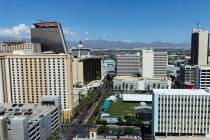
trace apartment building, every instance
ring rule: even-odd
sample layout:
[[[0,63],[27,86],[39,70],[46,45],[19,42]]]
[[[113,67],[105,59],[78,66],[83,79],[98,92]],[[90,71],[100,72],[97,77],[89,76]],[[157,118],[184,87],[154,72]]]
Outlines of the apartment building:
[[[175,135],[179,136],[184,135],[209,135],[210,133],[210,115],[209,108],[210,98],[210,94],[209,89],[203,90],[205,89],[154,89],[153,92],[153,114],[152,125],[153,131],[155,135],[162,135],[166,136]]]
[[[47,100],[54,104],[52,105],[30,104],[26,104],[6,103],[0,104],[0,132],[1,140],[27,140],[38,139],[42,140],[46,139],[54,132],[59,128],[61,127],[60,114],[59,97],[60,96],[54,96]],[[45,102],[44,99],[43,102]]]
[[[3,42],[0,47],[0,52],[3,53],[10,53],[8,52],[12,53],[14,51],[21,51],[33,53],[40,53],[41,51],[41,45],[38,43],[34,43],[22,41],[6,41],[8,42]]]
[[[69,120],[72,114],[72,106],[73,108],[72,101],[73,96],[72,93],[72,79],[73,81],[72,72],[72,57],[67,54],[32,54],[28,55],[20,53],[21,54],[1,54],[0,57],[0,102],[13,103],[40,103],[42,95],[56,95],[60,96],[60,99],[62,110],[64,120]]]

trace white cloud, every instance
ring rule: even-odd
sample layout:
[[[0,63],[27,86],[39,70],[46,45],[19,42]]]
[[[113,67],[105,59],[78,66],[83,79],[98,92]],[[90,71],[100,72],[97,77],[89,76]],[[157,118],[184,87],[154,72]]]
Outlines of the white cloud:
[[[85,34],[88,35],[89,33],[90,32],[86,31]]]
[[[19,25],[11,27],[4,27],[0,28],[0,36],[5,37],[20,38],[30,38],[30,27],[28,25],[24,24],[19,24]]]
[[[63,30],[66,41],[67,40],[75,39],[76,37],[76,33],[72,31],[69,30],[69,29],[65,29]]]

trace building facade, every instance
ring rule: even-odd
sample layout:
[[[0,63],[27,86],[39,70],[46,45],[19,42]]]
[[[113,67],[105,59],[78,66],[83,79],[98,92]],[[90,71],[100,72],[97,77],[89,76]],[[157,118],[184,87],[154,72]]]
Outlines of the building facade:
[[[124,55],[116,55],[117,67],[117,75],[122,76],[132,76],[134,74],[140,74],[141,72],[141,58],[140,54],[126,54]]]
[[[205,65],[207,66],[196,66],[196,88],[199,89],[205,89],[206,87],[210,87],[210,65]]]
[[[209,135],[210,133],[210,114],[209,110],[210,98],[210,93],[208,88],[208,90],[196,89],[157,89],[153,90],[153,118],[152,123],[153,133],[156,135],[162,135],[166,136],[171,135]]]
[[[168,60],[168,56],[167,52],[154,52],[154,66],[153,71],[154,69],[153,76],[156,77],[163,77],[167,76],[167,70]]]
[[[194,65],[207,65],[208,63],[208,58],[209,42],[209,35],[208,30],[197,29],[193,28],[192,32],[191,45],[191,64]]]
[[[102,58],[100,57],[89,57],[91,58],[86,58],[80,61],[84,62],[83,63],[83,69],[84,83],[88,83],[95,80],[101,80],[102,77],[101,72]]]
[[[0,52],[3,53],[7,53],[11,52],[12,53],[14,51],[23,51],[33,53],[40,53],[41,51],[41,45],[38,43],[34,43],[22,41],[9,41],[7,42],[3,42],[0,47]]]
[[[142,76],[145,77],[165,77],[167,76],[167,72],[168,58],[167,52],[154,52],[151,47],[146,46],[142,51]]]
[[[182,87],[184,87],[185,84],[192,84],[195,89],[196,79],[196,66],[186,65],[181,65],[180,68],[180,78],[179,78],[181,82]]]
[[[54,132],[61,127],[61,123],[60,116],[59,108],[60,106],[53,105],[49,105],[31,104],[15,104],[3,103],[5,104],[0,104],[0,124],[1,130],[0,132],[1,140],[20,140],[41,139],[46,139]],[[59,97],[57,97],[58,103],[59,101]],[[55,102],[51,100],[50,102]]]
[[[102,62],[102,66],[101,70],[102,72],[102,76],[105,76],[109,74],[110,75],[115,75],[116,73],[116,62],[112,59],[103,59]]]
[[[131,92],[136,91],[147,91],[152,90],[157,88],[158,89],[170,89],[171,87],[171,79],[167,78],[168,77],[163,78],[159,77],[159,78],[154,77],[152,78],[134,77],[130,76],[118,76],[113,79],[113,87],[116,89],[114,90],[123,91]]]
[[[21,55],[23,54],[16,55],[12,55],[1,54],[0,59],[0,79],[1,77],[0,84],[0,102],[13,103],[40,103],[42,95],[56,95],[60,96],[61,100],[60,99],[63,114],[65,120],[69,120],[72,114],[72,101],[73,95],[72,80],[72,57],[67,54],[41,54]]]
[[[78,85],[76,84],[83,85],[84,83],[84,77],[83,73],[84,75],[83,70],[83,62],[81,61],[77,58],[73,58],[72,66],[73,78],[73,85]]]
[[[61,24],[58,22],[42,22],[38,23],[34,23],[34,28],[31,28],[31,42],[36,43],[40,43],[42,47],[41,50],[42,52],[51,51],[55,53],[68,53],[67,50],[67,48],[63,32]]]
[[[79,59],[80,58],[86,58],[91,56],[91,49],[89,48],[83,48],[83,45],[81,41],[80,41],[78,45],[76,47],[72,48],[71,52],[73,56]]]

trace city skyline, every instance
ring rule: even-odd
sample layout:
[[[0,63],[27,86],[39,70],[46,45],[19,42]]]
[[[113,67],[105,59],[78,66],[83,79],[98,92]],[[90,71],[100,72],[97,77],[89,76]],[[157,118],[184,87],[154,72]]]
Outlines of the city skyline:
[[[194,0],[188,1],[180,1],[182,0],[168,2],[164,0],[157,1],[151,0],[148,1],[144,0],[140,1],[134,0],[131,2],[127,0],[119,1],[102,0],[100,1],[93,0],[88,2],[83,0],[69,0],[71,1],[63,0],[59,3],[47,0],[43,2],[39,0],[35,2],[23,0],[18,2],[13,0],[9,1],[4,0],[0,2],[2,6],[2,12],[0,14],[0,18],[4,19],[0,24],[0,38],[7,38],[11,37],[22,38],[29,38],[30,34],[30,28],[33,23],[39,21],[60,21],[63,27],[66,40],[94,40],[98,39],[123,41],[128,42],[143,42],[148,43],[158,41],[177,43],[185,42],[189,44],[191,37],[191,32],[193,27],[196,27],[198,21],[200,27],[206,29],[210,29],[210,20],[208,17],[209,10],[208,6],[210,2],[206,0],[198,1]],[[8,11],[9,6],[12,10]],[[3,11],[7,11],[6,15]]]

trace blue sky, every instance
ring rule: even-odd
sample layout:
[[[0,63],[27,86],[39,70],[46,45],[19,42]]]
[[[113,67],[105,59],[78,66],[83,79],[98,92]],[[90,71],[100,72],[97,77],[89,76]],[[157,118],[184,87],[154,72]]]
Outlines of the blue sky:
[[[29,34],[31,24],[40,20],[45,21],[52,21],[56,20],[61,22],[65,31],[67,40],[101,39],[112,40],[132,41],[151,42],[157,41],[174,42],[178,43],[181,42],[190,42],[190,36],[192,27],[196,26],[196,23],[199,22],[200,27],[206,29],[210,29],[210,0],[0,0],[1,9],[0,10],[0,36],[4,36],[9,37],[13,36],[18,37],[18,36],[27,37]]]

